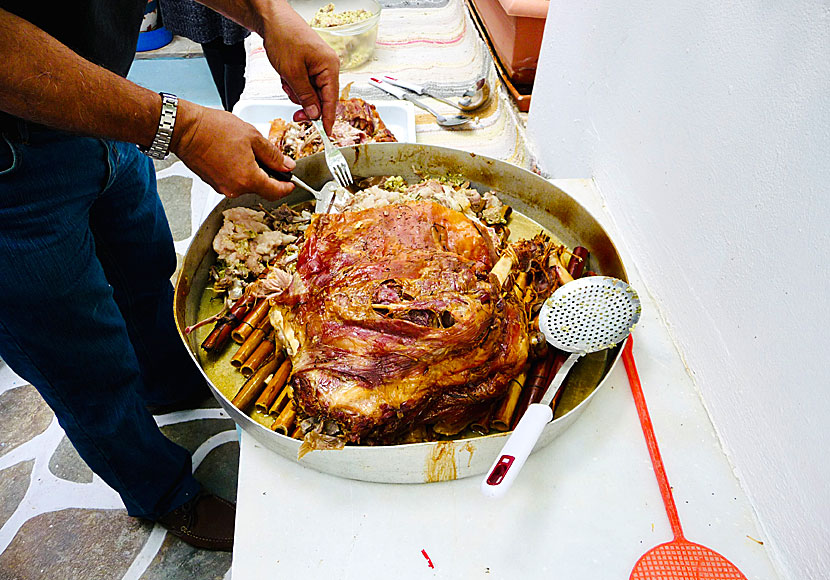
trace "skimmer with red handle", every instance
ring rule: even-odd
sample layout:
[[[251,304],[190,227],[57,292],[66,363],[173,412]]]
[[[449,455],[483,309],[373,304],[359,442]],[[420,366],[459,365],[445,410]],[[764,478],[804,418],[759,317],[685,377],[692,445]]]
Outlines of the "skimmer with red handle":
[[[629,337],[623,350],[622,358],[629,380],[633,397],[668,517],[674,536],[674,540],[659,545],[646,552],[636,563],[630,575],[630,580],[747,580],[735,565],[720,554],[706,547],[689,541],[684,537],[676,507],[656,439],[632,353],[632,338]]]

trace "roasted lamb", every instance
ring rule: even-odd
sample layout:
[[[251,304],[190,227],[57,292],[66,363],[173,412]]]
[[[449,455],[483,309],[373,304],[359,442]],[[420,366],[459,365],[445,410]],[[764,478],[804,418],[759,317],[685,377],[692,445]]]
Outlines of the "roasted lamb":
[[[229,311],[209,336],[221,335],[224,318],[246,316],[237,329],[260,329],[263,338],[278,346],[272,367],[285,352],[288,368],[270,379],[253,375],[238,392],[233,403],[246,412],[254,399],[266,426],[303,440],[301,455],[311,450],[338,448],[348,443],[391,444],[457,435],[502,404],[510,381],[519,377],[546,344],[535,323],[541,303],[569,276],[563,267],[571,253],[542,234],[510,243],[506,224],[510,211],[492,192],[479,193],[465,181],[448,176],[425,179],[410,185],[395,176],[378,176],[362,181],[358,193],[338,192],[332,214],[312,214],[282,206],[275,210],[227,209],[224,225],[214,243],[219,258],[214,269],[214,290],[245,288],[241,297],[228,303]],[[254,320],[260,306],[270,307],[264,326]],[[241,303],[248,312],[234,314]],[[253,259],[264,261],[255,269]]]
[[[292,386],[299,413],[315,424],[336,423],[338,436],[343,442],[393,443],[416,425],[428,424],[448,432],[502,396],[510,378],[518,375],[527,358],[529,341],[525,311],[512,292],[502,293],[500,280],[490,274],[496,260],[493,231],[456,211],[431,202],[413,202],[341,214],[315,215],[307,231],[293,280],[287,291],[272,299],[271,320],[293,363]]]

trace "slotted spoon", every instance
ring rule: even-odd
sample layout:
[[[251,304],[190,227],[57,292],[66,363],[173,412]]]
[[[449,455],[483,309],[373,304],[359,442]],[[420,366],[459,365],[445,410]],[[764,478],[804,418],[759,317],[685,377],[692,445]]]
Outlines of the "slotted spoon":
[[[636,407],[664,504],[674,537],[672,541],[661,544],[648,551],[637,561],[630,575],[630,580],[747,580],[735,565],[718,553],[701,545],[686,540],[683,534],[678,514],[656,439],[632,353],[632,338],[629,338],[623,350],[623,361],[629,380]]]
[[[570,354],[555,376],[540,402],[530,404],[481,484],[482,493],[491,497],[501,497],[515,480],[547,423],[552,420],[553,414],[550,404],[574,363],[583,355],[609,348],[625,340],[639,319],[641,310],[639,298],[633,288],[622,280],[604,276],[592,276],[575,280],[560,287],[543,305],[539,315],[539,327],[550,344]]]

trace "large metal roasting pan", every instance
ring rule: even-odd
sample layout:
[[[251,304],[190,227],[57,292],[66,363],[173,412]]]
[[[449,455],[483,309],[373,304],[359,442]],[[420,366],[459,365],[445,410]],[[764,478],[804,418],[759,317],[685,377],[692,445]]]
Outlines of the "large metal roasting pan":
[[[481,191],[495,190],[517,211],[536,221],[569,247],[583,245],[591,251],[588,268],[602,274],[628,280],[619,254],[605,230],[587,210],[571,197],[538,175],[508,163],[458,150],[421,144],[381,143],[342,149],[354,176],[397,175],[413,180],[419,175],[461,174]],[[315,451],[306,455],[300,462],[304,466],[345,478],[388,483],[419,483],[456,479],[485,473],[503,445],[509,432],[449,441],[386,446],[349,446],[339,451]],[[299,203],[309,197],[305,192],[296,189],[290,196],[278,202],[266,202],[254,195],[222,200],[209,215],[193,238],[184,258],[175,293],[175,316],[178,329],[195,363],[201,368],[195,338],[184,335],[184,328],[196,322],[200,298],[208,282],[208,272],[215,259],[211,244],[223,221],[222,211],[232,207]],[[216,387],[202,370],[217,400],[237,425],[264,446],[289,461],[296,461],[300,442],[265,428],[237,409]],[[608,374],[621,354],[618,346],[608,357],[603,376],[596,389],[571,411],[547,425],[534,450],[547,445],[574,422],[605,382]],[[320,188],[330,178],[322,153],[299,160],[294,173],[313,187]]]

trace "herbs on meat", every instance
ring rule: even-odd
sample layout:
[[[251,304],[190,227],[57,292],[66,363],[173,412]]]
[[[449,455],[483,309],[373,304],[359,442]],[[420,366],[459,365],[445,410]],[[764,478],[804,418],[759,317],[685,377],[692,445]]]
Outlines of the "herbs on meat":
[[[213,290],[219,294],[225,294],[228,301],[237,301],[255,280],[259,286],[248,291],[254,291],[274,280],[284,280],[297,256],[299,249],[298,242],[311,221],[311,214],[308,210],[296,211],[285,204],[273,211],[269,211],[262,207],[258,210],[242,207],[231,208],[223,212],[224,222],[213,241],[213,248],[217,255],[217,263],[211,273],[214,279]]]

